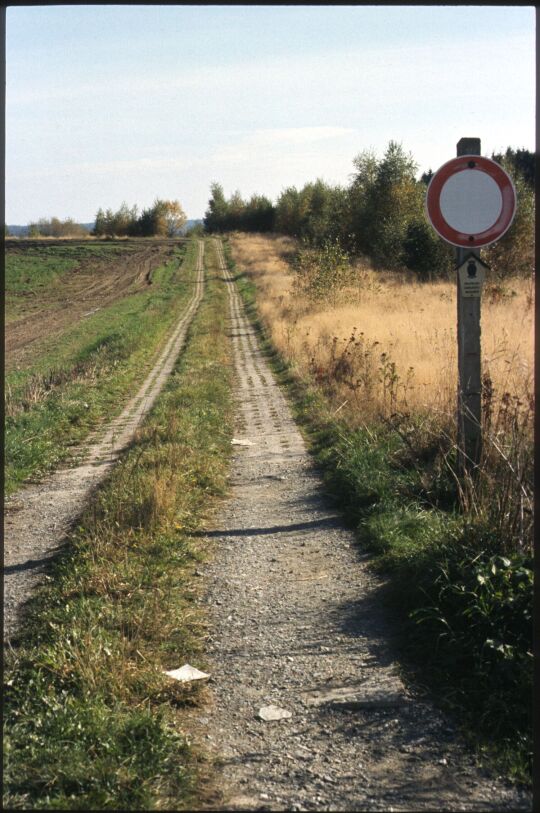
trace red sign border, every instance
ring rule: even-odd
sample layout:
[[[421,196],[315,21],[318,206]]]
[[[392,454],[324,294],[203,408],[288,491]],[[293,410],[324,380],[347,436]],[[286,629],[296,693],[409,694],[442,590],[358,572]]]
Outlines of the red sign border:
[[[430,181],[426,194],[425,205],[427,218],[437,233],[446,241],[456,246],[473,248],[488,245],[500,239],[510,227],[514,219],[516,208],[516,193],[512,180],[502,167],[494,161],[477,155],[465,155],[452,159],[441,166]],[[444,185],[452,175],[467,169],[471,169],[470,161],[475,163],[474,168],[489,175],[498,184],[502,197],[502,203],[501,212],[496,222],[486,230],[474,235],[456,230],[449,225],[442,215],[440,204],[440,196]]]

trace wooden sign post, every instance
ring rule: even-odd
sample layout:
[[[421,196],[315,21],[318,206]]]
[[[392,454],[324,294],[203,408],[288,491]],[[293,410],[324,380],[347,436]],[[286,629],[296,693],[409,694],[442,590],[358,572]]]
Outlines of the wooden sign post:
[[[457,285],[457,327],[458,349],[458,379],[457,430],[458,464],[460,471],[474,471],[480,463],[482,449],[481,396],[481,297],[464,297],[458,274]],[[479,138],[461,138],[457,145],[457,156],[481,154],[481,143]],[[456,251],[457,268],[462,266],[467,255],[480,259],[480,252],[478,248],[465,248],[457,246]]]
[[[515,189],[507,173],[495,162],[481,156],[481,143],[479,138],[461,138],[457,145],[457,157],[443,165],[431,179],[426,196],[426,214],[432,226],[443,239],[456,247],[457,277],[458,394],[457,435],[460,472],[474,473],[480,464],[482,448],[481,379],[481,334],[480,321],[482,284],[486,267],[480,258],[480,247],[495,242],[508,230],[514,217],[516,202]]]

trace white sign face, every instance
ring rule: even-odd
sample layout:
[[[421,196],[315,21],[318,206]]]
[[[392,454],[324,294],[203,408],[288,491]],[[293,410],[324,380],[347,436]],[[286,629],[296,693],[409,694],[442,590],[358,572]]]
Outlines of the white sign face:
[[[485,173],[470,169],[465,169],[450,177],[442,188],[440,196],[440,208],[445,221],[456,231],[474,234],[481,233],[492,227],[497,221],[501,214],[503,201],[500,189],[494,179]]]
[[[467,155],[455,158],[443,165],[431,179],[426,195],[426,212],[429,222],[441,237],[453,245],[474,249],[495,242],[508,230],[514,217],[516,202],[515,190],[509,175],[494,161],[481,156]]]

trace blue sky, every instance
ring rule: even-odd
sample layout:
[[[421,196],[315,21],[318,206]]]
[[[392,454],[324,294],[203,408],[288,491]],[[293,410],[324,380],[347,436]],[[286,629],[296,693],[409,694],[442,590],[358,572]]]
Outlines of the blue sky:
[[[371,147],[381,155],[392,138],[413,154],[421,171],[437,167],[454,156],[460,136],[480,136],[484,155],[508,146],[534,148],[535,11],[532,6],[81,6],[8,7],[7,11],[6,222],[23,224],[43,216],[72,217],[81,222],[92,221],[98,206],[116,208],[124,201],[146,207],[157,197],[179,199],[190,219],[204,216],[212,180],[221,182],[227,195],[238,189],[246,197],[257,191],[275,199],[287,185],[300,186],[319,177],[331,183],[348,184],[353,157]]]

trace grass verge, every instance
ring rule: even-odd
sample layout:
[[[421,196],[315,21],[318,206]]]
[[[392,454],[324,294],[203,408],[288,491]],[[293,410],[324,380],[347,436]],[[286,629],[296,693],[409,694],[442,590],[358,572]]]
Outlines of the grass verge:
[[[359,542],[373,552],[372,565],[385,579],[387,600],[394,613],[402,660],[409,681],[428,690],[437,703],[456,720],[481,762],[519,782],[530,783],[532,763],[532,557],[499,532],[488,516],[459,511],[455,482],[448,467],[440,466],[440,437],[433,443],[435,426],[426,431],[425,416],[409,416],[407,427],[377,420],[353,429],[334,415],[322,389],[306,378],[301,378],[273,346],[257,310],[257,292],[253,283],[235,267],[227,242],[224,252],[245,304],[279,380],[288,386],[296,416],[325,478],[327,490],[355,528]]]
[[[191,533],[201,527],[215,497],[224,494],[232,428],[232,369],[229,341],[226,336],[227,298],[225,287],[218,282],[215,258],[206,265],[210,268],[205,296],[190,331],[187,347],[160,398],[137,434],[135,442],[91,502],[45,585],[28,606],[28,621],[15,648],[6,653],[4,803],[9,809],[189,809],[196,791],[197,763],[182,730],[182,708],[199,703],[205,694],[199,683],[187,688],[163,675],[163,670],[176,668],[187,661],[203,669],[202,636],[204,621],[196,603],[196,565],[205,556],[204,543]]]
[[[152,285],[149,291],[134,294],[99,311],[67,331],[27,369],[10,373],[6,378],[5,469],[5,489],[8,496],[30,477],[40,477],[68,456],[71,447],[79,443],[106,418],[118,413],[141,380],[141,374],[149,370],[157,349],[191,297],[195,278],[196,240],[178,249],[171,261],[154,272]]]

